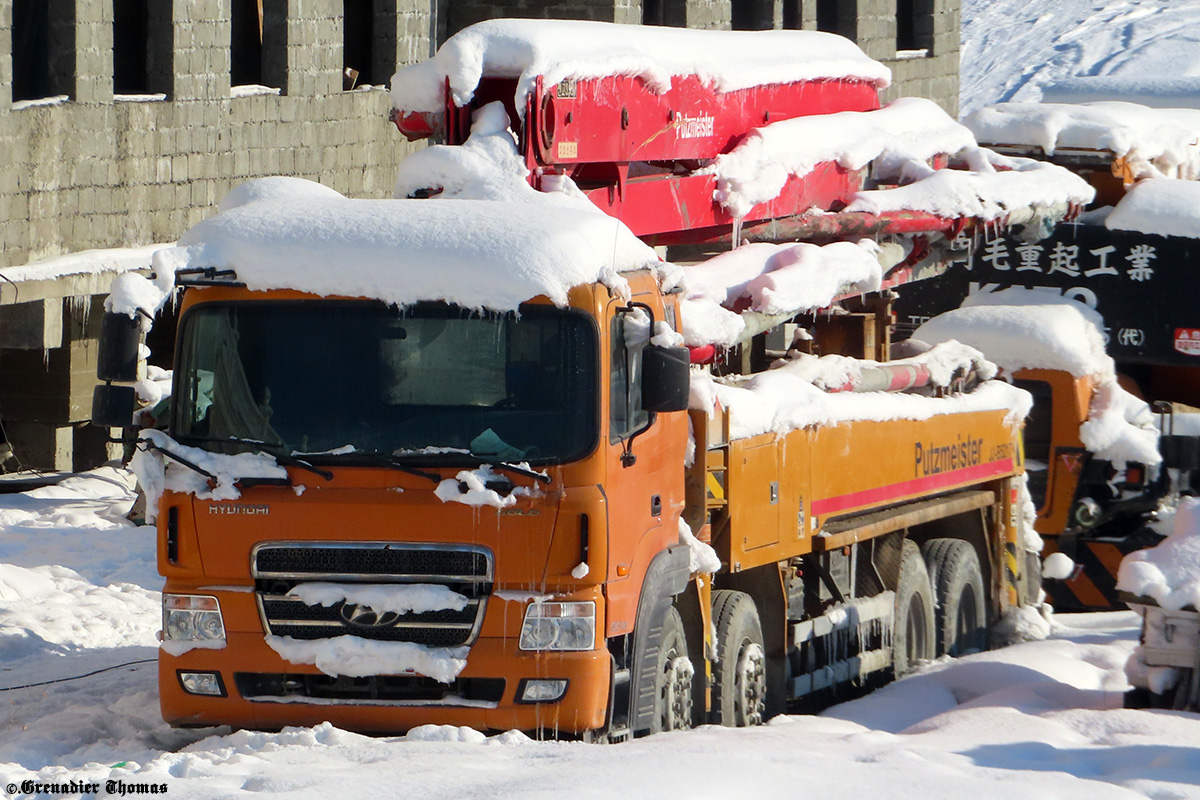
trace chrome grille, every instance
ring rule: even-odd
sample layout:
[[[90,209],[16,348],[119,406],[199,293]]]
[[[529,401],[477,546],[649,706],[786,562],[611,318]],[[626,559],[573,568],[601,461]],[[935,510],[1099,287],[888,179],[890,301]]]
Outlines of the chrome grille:
[[[386,542],[310,543],[287,542],[259,544],[250,555],[257,602],[264,629],[268,634],[310,640],[349,635],[375,640],[410,642],[429,646],[450,647],[471,644],[479,632],[493,578],[493,557],[488,549],[470,546],[448,546]],[[287,593],[298,584],[315,581],[354,584],[439,584],[468,597],[468,603],[462,611],[447,610],[410,614],[378,613],[342,602],[331,606],[309,605]]]

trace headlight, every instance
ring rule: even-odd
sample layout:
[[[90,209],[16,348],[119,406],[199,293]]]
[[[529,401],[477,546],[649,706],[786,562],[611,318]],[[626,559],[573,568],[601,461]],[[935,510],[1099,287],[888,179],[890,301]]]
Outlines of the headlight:
[[[595,602],[582,602],[546,602],[530,604],[526,611],[519,642],[519,649],[530,651],[555,650],[560,651],[593,650],[595,643]]]
[[[226,637],[218,601],[215,597],[204,596],[163,594],[163,641],[198,641],[223,642]]]

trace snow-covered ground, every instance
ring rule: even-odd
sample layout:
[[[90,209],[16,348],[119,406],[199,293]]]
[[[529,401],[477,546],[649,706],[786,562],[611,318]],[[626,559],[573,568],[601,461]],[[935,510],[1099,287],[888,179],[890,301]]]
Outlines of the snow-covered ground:
[[[1040,101],[1047,86],[1055,93],[1045,98],[1066,102],[1087,99],[1120,99],[1148,104],[1197,107],[1200,98],[1200,0],[962,0],[961,104],[963,114],[996,101]]]
[[[379,797],[462,798],[656,797],[752,797],[1021,798],[1025,799],[1200,798],[1200,715],[1121,709],[1125,662],[1136,641],[1136,617],[1130,612],[1055,618],[1050,638],[933,665],[870,696],[835,707],[821,716],[783,715],[761,729],[705,728],[610,746],[534,741],[515,731],[492,736],[452,728],[425,728],[401,737],[369,738],[323,725],[274,733],[170,730],[158,717],[154,637],[160,621],[153,530],[124,521],[133,498],[126,473],[107,468],[47,489],[0,497],[0,784],[42,783],[98,783],[101,797],[109,780],[165,788],[174,797],[339,796],[349,787]]]

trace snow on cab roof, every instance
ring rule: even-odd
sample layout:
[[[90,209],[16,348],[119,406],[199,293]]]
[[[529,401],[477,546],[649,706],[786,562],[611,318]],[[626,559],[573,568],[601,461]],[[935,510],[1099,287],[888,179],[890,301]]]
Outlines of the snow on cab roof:
[[[1174,236],[1190,238],[1200,238],[1200,182],[1171,179],[1154,179],[1137,182],[1129,189],[1105,220],[1105,226],[1111,230],[1133,231],[1163,236]]]
[[[1010,374],[1021,369],[1046,369],[1067,371],[1075,377],[1114,375],[1114,363],[1106,353],[1102,336],[1103,320],[1096,311],[1052,291],[1013,287],[1002,291],[971,294],[960,307],[931,318],[914,331],[912,338],[932,345],[953,340],[972,346]]]
[[[963,120],[980,142],[989,144],[1034,145],[1042,148],[1048,156],[1065,147],[1109,151],[1128,162],[1136,178],[1167,177],[1195,180],[1200,177],[1200,110],[1183,108],[1165,109],[1124,102],[1099,102],[1075,105],[1047,103],[1001,103],[974,111]]]
[[[655,91],[666,91],[673,76],[696,75],[723,91],[784,82],[830,79],[859,79],[883,88],[890,84],[890,70],[843,37],[812,31],[720,31],[582,21],[505,19],[484,21],[460,31],[444,43],[432,59],[400,69],[390,81],[393,107],[407,111],[441,111],[446,80],[456,106],[466,106],[483,77],[518,78],[516,109],[520,112],[537,76],[542,76],[547,86],[564,80],[619,75],[641,77]]]
[[[969,295],[962,307],[936,316],[916,329],[913,339],[930,344],[958,341],[978,349],[990,360],[1010,373],[1027,368],[1061,370],[1078,377],[1090,376],[1096,389],[1090,403],[1088,418],[1079,427],[1079,437],[1094,456],[1120,464],[1130,461],[1153,465],[1161,462],[1156,424],[1147,404],[1119,386],[1113,360],[1106,354],[1102,335],[1103,319],[1095,310],[1051,291],[1013,287],[1002,291]]]
[[[653,250],[636,239],[623,224],[597,211],[563,205],[473,200],[352,200],[327,187],[299,178],[275,177],[251,181],[233,190],[220,204],[220,212],[191,228],[175,246],[155,256],[155,269],[168,272],[207,267],[236,270],[237,279],[253,290],[292,289],[325,296],[367,297],[402,306],[421,301],[446,301],[467,308],[506,312],[541,294],[562,306],[571,287],[599,280],[619,289],[625,282],[617,273],[644,267],[657,261]]]

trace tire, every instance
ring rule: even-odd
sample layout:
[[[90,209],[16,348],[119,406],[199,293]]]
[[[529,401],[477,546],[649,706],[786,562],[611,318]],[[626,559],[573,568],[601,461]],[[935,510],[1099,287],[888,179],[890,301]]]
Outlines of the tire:
[[[900,569],[896,592],[893,635],[892,640],[894,673],[898,677],[913,671],[919,662],[930,660],[935,656],[935,640],[934,597],[928,573],[918,547],[912,542],[907,540],[903,543]]]
[[[687,645],[683,624],[678,612],[672,605],[669,609],[662,625],[660,645],[655,654],[654,689],[654,714],[651,721],[650,734],[692,727],[693,703],[692,681],[695,669],[687,655]]]
[[[716,627],[716,660],[713,665],[712,688],[712,704],[715,723],[731,727],[755,726],[763,724],[766,707],[766,660],[763,634],[755,605],[751,597],[745,593],[728,590],[720,590],[713,593],[713,617]]]
[[[928,541],[922,548],[935,597],[935,635],[936,655],[958,656],[987,649],[987,611],[985,587],[977,554],[970,544],[960,539],[942,538]]]

